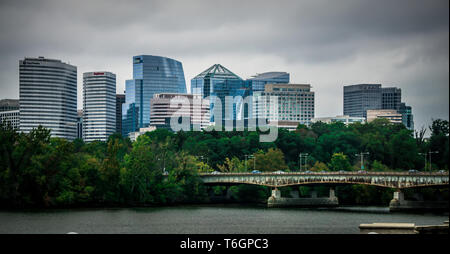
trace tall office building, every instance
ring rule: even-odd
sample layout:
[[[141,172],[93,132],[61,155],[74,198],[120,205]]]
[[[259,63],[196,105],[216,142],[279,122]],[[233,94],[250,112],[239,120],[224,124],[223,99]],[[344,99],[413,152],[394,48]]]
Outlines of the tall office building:
[[[116,131],[116,75],[110,72],[89,72],[83,73],[83,140],[86,142],[91,142],[96,140],[101,141],[106,141],[110,135]]]
[[[402,114],[402,121],[406,128],[410,130],[414,131],[414,124],[412,111],[412,107],[410,106],[408,106],[404,103],[400,103],[400,107],[399,108],[398,113]]]
[[[151,109],[150,100],[154,94],[161,93],[186,93],[186,87],[182,63],[173,59],[159,56],[145,55],[133,56],[133,80],[126,80],[125,102],[122,108],[122,134],[127,135],[131,132],[137,131],[140,128],[148,127],[150,123],[150,113]]]
[[[239,98],[246,98],[250,93],[250,89],[246,85],[244,80],[220,64],[216,64],[195,76],[191,81],[191,94],[200,94],[203,98],[210,97],[210,108],[211,122],[217,123],[219,120],[223,126],[226,120],[242,120],[249,117],[247,111],[247,116],[245,113],[241,114],[242,100]],[[227,95],[237,99],[227,105],[226,100]]]
[[[176,116],[177,123],[181,117],[187,123],[190,130],[200,130],[209,126],[210,124],[210,105],[208,100],[203,99],[201,95],[191,94],[164,93],[160,94],[155,94],[151,101],[151,118],[150,125],[159,128],[165,128],[173,130],[175,126],[171,126],[171,118]]]
[[[367,110],[394,110],[398,113],[402,114],[403,123],[407,129],[413,130],[414,128],[412,110],[410,106],[406,106],[402,101],[401,93],[401,89],[396,87],[388,87],[384,88],[379,84],[361,84],[357,85],[344,86],[344,115],[348,115],[352,117],[365,117],[368,121],[367,114]]]
[[[311,89],[311,85],[307,84],[266,84],[264,92],[254,92],[253,97],[253,111],[255,116],[260,119],[268,119],[269,123],[274,121],[278,121],[284,125],[290,125],[286,122],[291,122],[291,125],[297,127],[298,124],[302,124],[309,125],[314,117],[314,101],[315,93]],[[269,100],[271,96],[278,96],[277,103],[273,103]]]
[[[354,85],[344,86],[344,115],[348,115],[352,117],[367,117],[367,110],[374,109],[382,109],[382,99],[381,84],[360,84]]]
[[[77,138],[82,139],[83,139],[83,110],[78,110],[77,113]]]
[[[77,117],[77,70],[76,66],[64,63],[58,60],[40,57],[36,58],[27,58],[19,61],[19,79],[20,89],[19,93],[20,105],[20,131],[27,133],[40,125],[51,130],[51,137],[58,137],[72,140],[76,138],[77,134],[77,129],[76,125]]]
[[[400,88],[392,87],[386,87],[388,88],[383,88],[381,89],[382,97],[382,109],[393,109],[398,110],[400,109],[401,101],[401,90]]]
[[[248,83],[248,87],[250,87],[253,92],[258,91],[264,91],[265,85],[268,84],[282,83],[286,84],[290,82],[290,74],[286,72],[266,72],[264,73],[258,74],[246,80],[249,84]]]
[[[116,133],[122,133],[122,106],[125,102],[125,94],[116,94]]]
[[[15,99],[3,99],[5,100],[0,100],[0,123],[2,123],[6,125],[11,124],[12,128],[15,129],[19,129],[20,122],[19,111],[19,100]]]

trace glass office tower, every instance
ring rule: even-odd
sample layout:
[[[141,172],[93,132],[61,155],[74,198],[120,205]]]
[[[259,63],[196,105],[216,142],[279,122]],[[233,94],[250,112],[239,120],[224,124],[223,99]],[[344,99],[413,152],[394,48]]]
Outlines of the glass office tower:
[[[246,85],[244,80],[220,64],[215,64],[198,75],[191,80],[191,94],[201,94],[205,98],[210,96],[210,108],[211,122],[230,120],[242,120],[243,116],[239,112],[241,108],[242,104],[241,100],[234,101],[233,105],[229,105],[230,108],[226,110],[225,99],[226,96],[230,96],[234,97],[239,96],[244,98],[249,95],[250,90]],[[215,100],[220,100],[221,106],[221,111],[216,111],[220,109],[214,106],[220,102]],[[221,112],[221,119],[216,115]]]
[[[122,133],[122,106],[125,102],[125,94],[116,94],[116,133]]]
[[[137,131],[140,128],[144,128],[150,126],[150,116],[151,106],[150,101],[154,94],[161,93],[186,93],[186,87],[182,63],[173,59],[159,56],[145,55],[133,56],[133,80],[126,80],[125,102],[122,107],[122,134],[127,135],[131,132]]]
[[[402,113],[402,122],[408,130],[410,130],[414,131],[414,123],[412,111],[412,107],[411,106],[407,106],[404,102],[400,103],[400,107],[398,111],[401,115]]]
[[[401,93],[401,89],[396,87],[388,87],[384,88],[384,86],[381,90],[382,94],[382,109],[392,109],[399,110],[401,105],[401,97],[402,99]]]
[[[290,74],[286,72],[265,72],[251,77],[251,78],[246,80],[249,84],[248,83],[248,87],[250,87],[253,92],[258,91],[264,91],[265,85],[268,84],[274,84],[279,83],[286,84],[290,82]]]
[[[59,60],[49,59],[42,57],[36,58],[27,58],[19,61],[19,82],[20,90],[19,94],[20,104],[20,132],[29,133],[33,128],[37,128],[40,125],[51,130],[51,137],[58,137],[72,140],[77,137],[77,67],[69,64],[64,63]]]

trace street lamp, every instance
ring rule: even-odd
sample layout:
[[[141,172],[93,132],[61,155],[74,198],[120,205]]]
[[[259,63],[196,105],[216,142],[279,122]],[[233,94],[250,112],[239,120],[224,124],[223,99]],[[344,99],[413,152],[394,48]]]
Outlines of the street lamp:
[[[306,170],[306,165],[307,161],[308,153],[300,153],[299,156],[299,169],[301,172],[304,164]],[[306,159],[305,160],[303,165],[303,163],[302,162],[302,158]],[[300,166],[301,164],[302,166]]]
[[[361,156],[361,170],[365,170],[364,169],[363,159],[364,155],[369,155],[369,152],[364,152],[366,153],[361,152],[360,154],[355,154],[355,156]]]
[[[423,155],[424,157],[425,164],[424,165],[424,171],[426,171],[426,167],[427,155],[426,153],[418,153],[419,155]]]
[[[440,152],[437,151],[429,151],[429,161],[430,165],[429,167],[430,171],[429,169],[430,173],[432,169],[431,158],[431,154],[436,154]]]
[[[245,159],[245,167],[247,172],[248,170],[247,162],[248,158],[251,158],[249,157],[253,155],[246,155],[248,154],[244,155]]]
[[[165,161],[163,158],[163,166],[162,173],[165,174],[166,173],[165,166]],[[161,158],[157,158],[159,166],[160,166],[160,170],[161,168],[161,166],[160,162]]]
[[[250,159],[253,158],[254,160],[254,165],[253,169],[254,171],[256,167],[255,166],[255,161],[256,159],[254,155],[250,155],[246,156]]]
[[[196,157],[200,158],[200,161],[204,163],[205,156],[196,156]],[[208,157],[206,157],[206,165],[208,165]]]

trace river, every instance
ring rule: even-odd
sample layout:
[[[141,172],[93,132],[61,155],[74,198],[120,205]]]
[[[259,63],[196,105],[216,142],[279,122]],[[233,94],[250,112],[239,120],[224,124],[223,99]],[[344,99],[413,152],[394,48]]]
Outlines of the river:
[[[449,218],[449,214],[431,214],[389,213],[388,208],[382,207],[352,207],[329,209],[273,208],[256,206],[218,205],[184,206],[153,208],[125,208],[103,209],[63,209],[41,210],[0,211],[0,234],[29,234],[42,233],[63,234],[69,232],[76,232],[81,234],[114,233],[175,234],[359,234],[358,226],[362,223],[387,222],[412,223],[419,225],[426,225],[441,224]]]

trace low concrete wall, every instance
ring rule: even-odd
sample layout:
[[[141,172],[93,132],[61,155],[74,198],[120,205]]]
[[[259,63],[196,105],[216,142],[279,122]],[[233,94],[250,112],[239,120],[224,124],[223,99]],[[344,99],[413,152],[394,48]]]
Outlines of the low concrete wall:
[[[419,211],[429,211],[442,212],[449,211],[449,202],[447,201],[416,201],[402,200],[400,201],[396,199],[393,199],[390,203],[389,208],[390,212],[396,212]]]
[[[420,234],[449,234],[449,227],[448,223],[443,225],[438,225],[420,226],[416,226],[415,229],[415,233]]]
[[[361,234],[449,234],[449,226],[447,221],[442,225],[436,225],[416,226],[412,223],[383,223],[361,224],[359,226]]]
[[[363,234],[374,234],[372,233],[381,234],[415,234],[415,224],[411,223],[374,223],[370,224],[360,224],[359,229],[360,227],[360,233]]]
[[[338,200],[336,197],[332,198],[326,198],[328,197],[320,198],[288,198],[276,197],[270,196],[267,202],[268,207],[333,207],[338,206]]]

